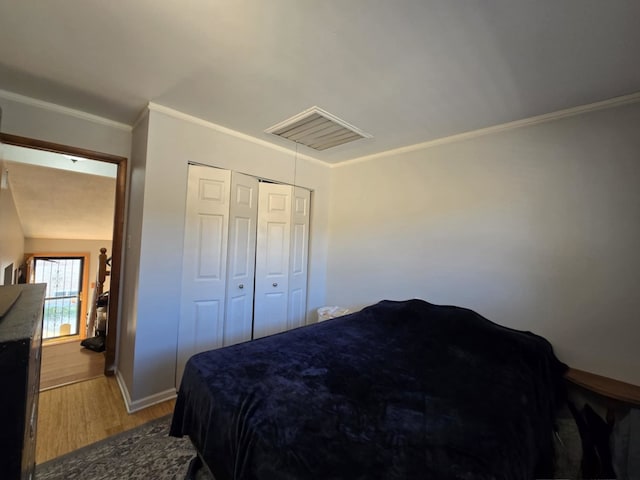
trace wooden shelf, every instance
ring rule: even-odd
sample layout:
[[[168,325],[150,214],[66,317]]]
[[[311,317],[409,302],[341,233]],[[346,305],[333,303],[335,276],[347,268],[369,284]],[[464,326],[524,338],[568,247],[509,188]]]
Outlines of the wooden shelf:
[[[636,406],[640,406],[640,386],[627,383],[574,368],[570,368],[565,375],[566,379],[575,384],[601,395]]]

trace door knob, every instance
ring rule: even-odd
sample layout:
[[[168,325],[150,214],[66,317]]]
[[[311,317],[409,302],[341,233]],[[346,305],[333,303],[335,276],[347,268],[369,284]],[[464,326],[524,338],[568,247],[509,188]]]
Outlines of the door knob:
[[[238,285],[239,290],[240,289],[243,289],[244,287],[244,283],[243,285],[242,283]]]
[[[278,285],[278,283],[274,282],[272,285],[273,287],[277,287]]]

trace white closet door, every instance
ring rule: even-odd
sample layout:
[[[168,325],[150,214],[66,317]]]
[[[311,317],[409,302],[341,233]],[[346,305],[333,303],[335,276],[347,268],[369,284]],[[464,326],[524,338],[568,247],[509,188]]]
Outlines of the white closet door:
[[[191,355],[206,350],[222,346],[223,337],[228,228],[231,172],[215,168],[190,165],[189,172],[185,218],[181,314],[178,335],[178,348],[176,378],[176,387],[180,384],[185,364]]]
[[[288,283],[291,231],[291,209],[292,187],[287,185],[260,183],[259,188],[259,197],[256,260],[254,312],[254,324],[253,337],[257,338],[287,330],[287,302],[289,287]]]
[[[230,345],[251,339],[252,333],[255,261],[258,202],[258,180],[254,177],[232,171],[231,180],[231,187],[227,276],[226,316],[224,327],[224,346]]]
[[[288,329],[295,328],[306,324],[306,313],[308,249],[309,233],[310,191],[299,187],[295,187],[292,198],[292,217],[289,278],[288,311]]]

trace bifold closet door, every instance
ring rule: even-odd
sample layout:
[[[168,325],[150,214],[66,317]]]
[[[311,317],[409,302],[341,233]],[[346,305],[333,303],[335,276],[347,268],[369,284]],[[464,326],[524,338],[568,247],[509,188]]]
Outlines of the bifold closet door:
[[[234,344],[252,339],[256,237],[258,209],[258,180],[254,177],[235,172],[231,172],[231,187],[227,273],[227,283],[226,312],[224,326],[224,338],[223,342],[225,346]]]
[[[190,356],[205,350],[226,346],[276,333],[305,324],[306,310],[310,191],[303,188],[258,181],[255,177],[212,167],[190,165],[189,169],[185,221],[181,313],[179,322],[176,385],[179,386],[185,365]]]
[[[229,188],[231,181],[231,171],[207,167],[189,165],[187,197],[185,217],[181,313],[178,332],[177,372],[176,385],[179,385],[186,361],[192,354],[222,346],[225,314],[227,251],[229,216]]]
[[[291,207],[293,186],[262,182],[259,186],[258,216],[256,257],[253,338],[258,338],[283,331],[287,329],[287,319],[289,284],[289,267],[291,232]]]

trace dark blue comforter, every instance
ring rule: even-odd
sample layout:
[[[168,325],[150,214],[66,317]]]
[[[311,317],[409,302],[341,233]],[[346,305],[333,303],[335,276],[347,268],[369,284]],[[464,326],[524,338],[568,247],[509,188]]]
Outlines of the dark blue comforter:
[[[347,316],[238,345],[195,355],[187,362],[173,417],[171,436],[188,435],[218,480],[237,479],[350,479],[528,479],[551,476],[553,458],[552,433],[554,414],[563,394],[563,375],[567,367],[557,360],[548,341],[536,335],[502,327],[469,310],[450,306],[437,306],[417,299],[403,302],[384,301]]]

